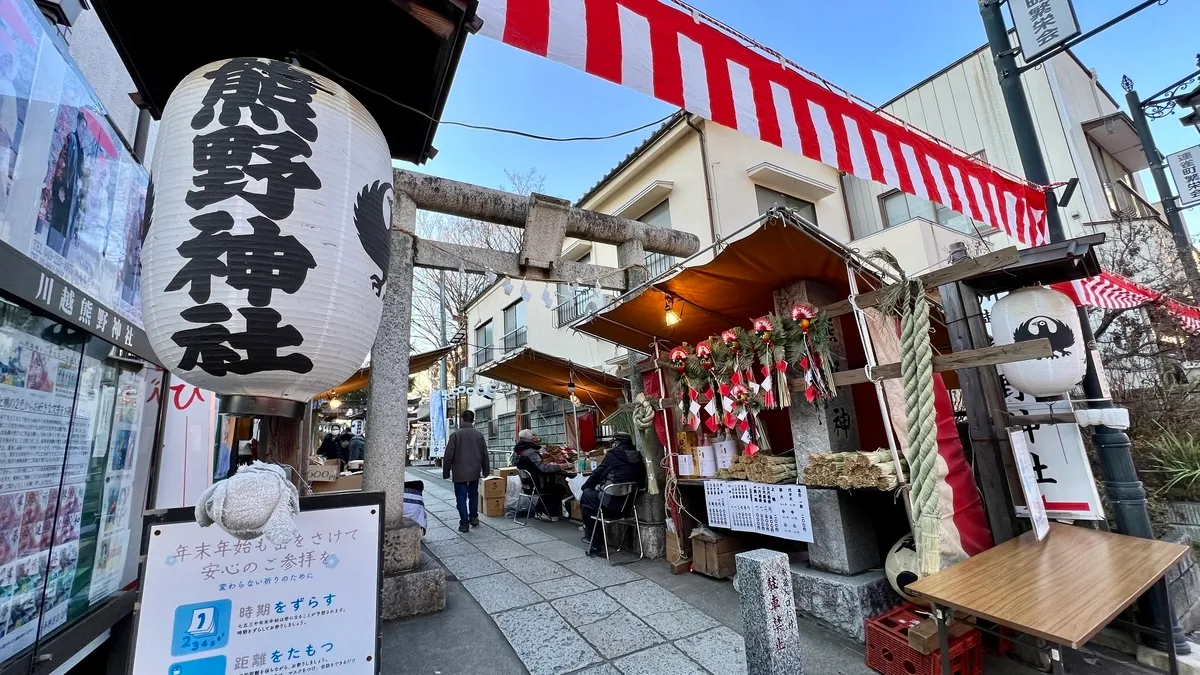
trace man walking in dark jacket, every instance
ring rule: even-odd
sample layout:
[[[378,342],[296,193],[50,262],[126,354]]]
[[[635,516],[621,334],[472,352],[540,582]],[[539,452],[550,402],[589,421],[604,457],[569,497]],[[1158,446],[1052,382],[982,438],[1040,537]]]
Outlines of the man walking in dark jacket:
[[[625,517],[630,515],[618,509],[624,504],[602,504],[603,498],[600,492],[605,486],[620,483],[635,483],[640,489],[646,486],[646,468],[642,457],[628,434],[617,432],[613,443],[604,460],[593,472],[584,484],[580,503],[585,535],[584,540],[592,543],[588,556],[604,555],[602,535],[593,540],[596,516],[602,507],[606,515],[615,518]],[[630,508],[633,502],[629,500]]]
[[[490,472],[486,441],[480,432],[474,428],[475,413],[471,410],[465,410],[460,413],[460,426],[450,435],[442,461],[443,479],[449,479],[453,476],[457,508],[460,516],[459,532],[468,532],[471,525],[478,526],[478,490],[480,478],[488,476]]]

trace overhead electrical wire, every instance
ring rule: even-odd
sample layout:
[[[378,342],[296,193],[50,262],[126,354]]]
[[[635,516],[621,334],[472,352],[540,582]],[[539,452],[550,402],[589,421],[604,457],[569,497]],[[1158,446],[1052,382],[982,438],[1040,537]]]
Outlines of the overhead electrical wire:
[[[628,135],[662,124],[677,113],[673,112],[658,119],[633,128],[605,135],[589,136],[555,137],[518,130],[456,121],[441,120],[415,107],[397,100],[382,92],[341,74],[307,53],[301,52],[302,56],[337,78],[385,99],[392,104],[438,124],[493,132],[549,142],[574,142],[597,141],[613,139]]]

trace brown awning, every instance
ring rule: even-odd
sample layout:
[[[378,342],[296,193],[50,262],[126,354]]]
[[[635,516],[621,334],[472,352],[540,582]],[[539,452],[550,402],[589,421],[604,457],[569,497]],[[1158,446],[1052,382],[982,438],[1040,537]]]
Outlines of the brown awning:
[[[597,407],[607,414],[614,412],[624,400],[626,380],[593,368],[582,366],[561,358],[540,352],[527,346],[475,369],[478,375],[562,398],[568,398],[568,382],[575,381],[576,395],[582,404]]]
[[[327,391],[313,396],[314,400],[331,398],[366,388],[369,384],[370,374],[370,368],[366,367],[357,371],[343,383]],[[416,373],[426,370],[454,348],[453,346],[445,346],[426,352],[410,355],[409,374]]]
[[[826,234],[772,217],[751,233],[729,244],[709,263],[685,269],[674,276],[654,283],[638,294],[619,300],[614,306],[575,325],[575,329],[645,353],[656,339],[672,344],[687,342],[692,344],[735,326],[749,327],[754,319],[774,310],[773,291],[797,280],[818,281],[832,286],[837,298],[844,298],[850,295],[845,258],[850,252]],[[674,326],[667,326],[664,319],[667,297],[673,297],[681,320]],[[878,282],[871,282],[862,291],[878,286]]]

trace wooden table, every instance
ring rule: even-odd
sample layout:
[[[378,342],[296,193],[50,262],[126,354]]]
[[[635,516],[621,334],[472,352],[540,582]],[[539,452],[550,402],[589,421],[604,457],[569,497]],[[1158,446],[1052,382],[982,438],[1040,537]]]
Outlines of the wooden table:
[[[1167,570],[1187,552],[1186,546],[1052,523],[1048,536],[1038,543],[1032,531],[907,586],[907,590],[925,596],[933,605],[938,624],[944,675],[951,675],[946,626],[953,611],[983,618],[999,625],[1077,650],[1167,574]],[[1172,673],[1176,672],[1169,599],[1164,597],[1166,636]],[[1052,646],[1051,658],[1055,673],[1063,673],[1060,651]],[[1156,591],[1167,596],[1165,580]]]

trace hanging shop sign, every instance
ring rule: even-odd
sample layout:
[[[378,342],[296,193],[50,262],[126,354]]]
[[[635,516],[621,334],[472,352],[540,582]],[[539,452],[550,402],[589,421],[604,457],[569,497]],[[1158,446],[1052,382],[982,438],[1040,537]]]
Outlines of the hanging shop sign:
[[[342,383],[362,365],[377,332],[390,257],[391,165],[386,139],[366,109],[337,83],[296,66],[268,59],[241,58],[213,63],[188,75],[173,92],[163,113],[154,160],[154,200],[144,252],[143,309],[150,341],[168,369],[188,383],[223,394],[257,395],[303,400]]]
[[[997,346],[1043,338],[1048,339],[1053,353],[1048,357],[1003,364],[999,368],[1010,384],[1026,394],[1042,397],[1060,395],[1072,390],[1082,381],[1086,371],[1086,348],[1083,343],[1078,314],[1071,298],[1058,291],[1038,286],[1014,291],[997,301],[990,311],[994,341]]]
[[[175,509],[147,524],[132,672],[177,675],[212,675],[248,672],[328,672],[349,675],[373,675],[378,672],[379,600],[381,567],[383,500],[381,492],[305,499],[295,520],[299,535],[288,544],[272,544],[263,539],[240,541],[215,528],[200,529],[191,510]]]
[[[1035,481],[1044,499],[1044,506],[1050,517],[1077,520],[1104,520],[1104,515],[1079,425],[1069,424],[1029,425],[1017,428],[1031,459]],[[1008,412],[1019,415],[1040,415],[1071,410],[1068,401],[1039,402],[1032,396],[1016,390],[1001,376],[1005,389]],[[1018,515],[1029,516],[1029,510],[1025,504],[1018,504],[1016,508]],[[1014,485],[1013,495],[1019,495],[1018,486]]]
[[[745,481],[706,480],[704,484],[708,524],[713,527],[726,528],[736,531],[751,532],[800,541],[813,542],[812,524],[807,497],[807,489],[800,485],[762,484]]]
[[[1022,54],[1027,61],[1062,44],[1079,35],[1081,31],[1071,0],[1015,0],[1009,3]]]
[[[1200,204],[1200,144],[1182,151],[1168,155],[1167,162],[1178,193],[1181,207],[1188,207],[1193,205]]]
[[[140,305],[141,247],[149,175],[133,156],[109,122],[106,111],[69,57],[60,52],[33,4],[15,0],[0,0],[0,82],[5,86],[0,107],[0,288],[43,310],[146,359],[156,360],[142,329]]]

